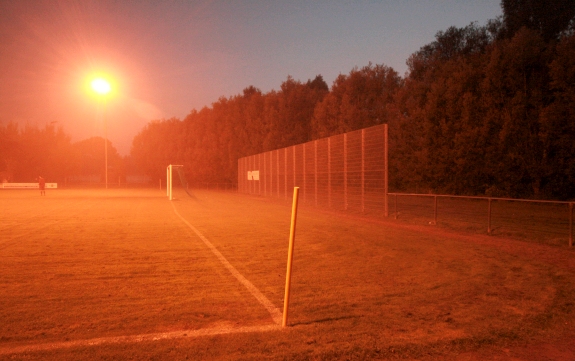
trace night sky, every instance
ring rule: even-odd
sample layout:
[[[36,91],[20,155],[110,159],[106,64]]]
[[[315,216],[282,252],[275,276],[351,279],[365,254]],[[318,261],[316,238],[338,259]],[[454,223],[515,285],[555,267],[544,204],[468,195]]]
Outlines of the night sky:
[[[464,27],[475,20],[480,26],[502,14],[499,0],[391,1],[217,1],[20,1],[0,0],[0,124],[12,122],[42,126],[50,123],[60,126],[76,141],[103,134],[102,118],[98,116],[98,103],[87,89],[90,77],[96,74],[106,74],[114,80],[114,91],[107,101],[105,114],[108,125],[108,137],[121,154],[128,154],[133,137],[151,120],[175,117],[182,119],[193,109],[209,106],[219,98],[237,95],[250,84],[266,92],[276,89],[290,76],[303,82],[320,74],[330,86],[339,74],[347,74],[355,67],[363,67],[370,63],[389,65],[402,75],[407,71],[406,61],[409,55],[433,40],[436,33],[451,26]]]

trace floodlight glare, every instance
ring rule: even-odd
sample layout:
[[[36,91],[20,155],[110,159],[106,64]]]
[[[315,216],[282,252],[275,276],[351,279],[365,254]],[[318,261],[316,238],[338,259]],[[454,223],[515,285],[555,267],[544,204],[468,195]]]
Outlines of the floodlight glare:
[[[92,88],[95,92],[99,94],[104,95],[110,92],[111,91],[111,87],[110,83],[106,80],[102,78],[95,78],[91,83]]]

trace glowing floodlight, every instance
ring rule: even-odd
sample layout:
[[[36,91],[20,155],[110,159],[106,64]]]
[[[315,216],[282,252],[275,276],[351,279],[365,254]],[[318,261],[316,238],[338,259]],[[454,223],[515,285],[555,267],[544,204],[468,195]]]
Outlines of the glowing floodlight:
[[[102,78],[96,78],[91,82],[91,86],[93,90],[97,93],[101,95],[105,95],[107,94],[111,91],[111,87],[110,83],[106,80]]]

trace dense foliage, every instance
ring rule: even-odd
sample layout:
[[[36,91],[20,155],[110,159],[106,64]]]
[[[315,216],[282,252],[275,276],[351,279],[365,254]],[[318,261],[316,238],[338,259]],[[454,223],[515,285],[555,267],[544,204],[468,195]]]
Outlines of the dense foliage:
[[[329,90],[321,77],[302,83],[288,77],[279,90],[264,94],[250,86],[241,95],[221,99],[208,108],[193,112],[182,121],[174,119],[150,123],[133,141],[132,155],[149,174],[159,177],[166,163],[183,163],[194,182],[234,182],[237,176],[237,161],[240,157],[382,123],[390,124],[391,148],[391,185],[394,190],[462,194],[565,199],[575,197],[575,36],[570,28],[563,29],[548,41],[543,30],[523,25],[510,36],[506,22],[497,18],[483,27],[474,24],[461,28],[452,27],[437,34],[435,41],[423,47],[408,59],[409,72],[403,79],[392,69],[383,65],[369,65],[338,77]]]
[[[72,144],[70,137],[66,135],[61,127],[57,128],[52,125],[46,125],[43,129],[38,127],[26,126],[21,129],[14,123],[10,123],[4,126],[0,125],[0,181],[19,182],[36,182],[39,176],[45,177],[47,182],[65,183],[80,180],[84,176],[98,175],[104,182],[104,139],[100,137],[94,137]],[[120,157],[117,151],[108,140],[108,157],[109,179],[117,179],[124,174],[124,162]]]

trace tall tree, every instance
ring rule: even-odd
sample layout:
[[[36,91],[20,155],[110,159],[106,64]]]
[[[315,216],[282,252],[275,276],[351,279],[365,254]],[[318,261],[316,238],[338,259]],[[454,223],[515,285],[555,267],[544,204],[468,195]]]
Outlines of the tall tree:
[[[315,108],[312,123],[312,137],[315,139],[371,126],[388,122],[387,106],[393,101],[394,94],[401,84],[401,78],[393,69],[384,65],[374,65],[370,64],[360,69],[355,68],[347,75],[339,75],[335,81],[330,92]]]
[[[536,31],[542,36],[545,41],[555,39],[564,31],[568,28],[570,24],[575,18],[575,1],[571,0],[502,0],[501,4],[507,37],[512,37],[520,28],[525,27]]]

